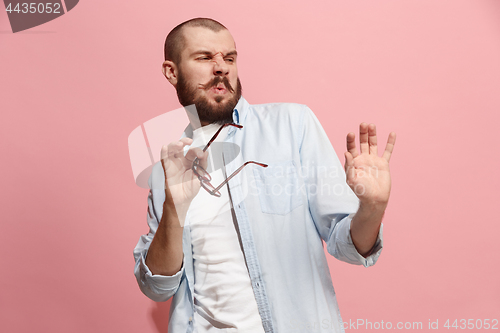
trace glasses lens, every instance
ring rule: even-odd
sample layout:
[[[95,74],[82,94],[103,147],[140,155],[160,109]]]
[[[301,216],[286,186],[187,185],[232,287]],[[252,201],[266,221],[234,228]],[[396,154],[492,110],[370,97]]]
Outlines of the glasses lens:
[[[202,187],[211,194],[217,197],[219,197],[221,196],[220,192],[215,189],[215,188],[210,182],[202,180],[201,183]]]
[[[209,173],[202,167],[198,164],[193,164],[192,168],[195,173],[200,179],[201,180],[208,182],[211,181],[211,177]]]

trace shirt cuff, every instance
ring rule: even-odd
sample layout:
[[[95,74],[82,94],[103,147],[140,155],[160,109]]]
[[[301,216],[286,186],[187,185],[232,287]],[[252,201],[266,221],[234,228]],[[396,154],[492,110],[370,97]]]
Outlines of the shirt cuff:
[[[175,274],[171,276],[153,274],[148,267],[145,262],[147,251],[141,256],[139,264],[140,276],[140,282],[143,286],[147,287],[156,294],[160,294],[171,293],[176,291],[180,284],[181,279],[184,273],[184,262],[182,265],[181,269]]]
[[[359,253],[353,243],[350,232],[352,219],[356,213],[352,213],[347,216],[341,221],[337,223],[333,231],[333,233],[327,245],[327,251],[338,259],[351,264],[360,265],[367,267],[374,265],[380,256],[383,245],[383,225],[381,224],[377,238],[373,247],[369,252],[369,255],[365,258]]]
[[[381,253],[383,246],[383,224],[380,225],[379,231],[374,245],[370,251],[369,250],[368,255],[365,259],[357,250],[353,243],[350,231],[352,220],[352,218],[349,224],[349,229],[347,237],[348,243],[353,249],[352,253],[357,260],[365,267],[369,267],[375,264],[379,257]]]

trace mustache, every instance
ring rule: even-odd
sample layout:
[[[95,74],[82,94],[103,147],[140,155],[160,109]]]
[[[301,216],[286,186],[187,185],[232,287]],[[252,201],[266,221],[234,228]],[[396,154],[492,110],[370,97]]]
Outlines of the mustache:
[[[218,85],[219,83],[223,83],[226,88],[229,92],[234,93],[234,90],[228,80],[227,77],[217,76],[215,77],[207,83],[203,85],[202,86],[203,89],[207,90],[213,87]]]

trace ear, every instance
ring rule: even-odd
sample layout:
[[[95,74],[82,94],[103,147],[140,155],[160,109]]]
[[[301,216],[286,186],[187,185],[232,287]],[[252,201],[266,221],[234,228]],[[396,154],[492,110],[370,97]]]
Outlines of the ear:
[[[176,64],[169,60],[167,60],[163,62],[162,67],[162,71],[164,75],[171,84],[175,87],[177,83],[178,77],[178,70]]]

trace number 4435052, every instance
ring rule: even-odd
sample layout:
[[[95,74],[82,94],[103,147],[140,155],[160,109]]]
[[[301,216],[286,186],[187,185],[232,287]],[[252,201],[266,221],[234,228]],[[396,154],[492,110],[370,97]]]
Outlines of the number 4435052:
[[[5,8],[8,13],[16,12],[17,13],[49,13],[60,14],[61,4],[59,3],[17,3],[13,9],[12,7],[12,3],[8,3],[10,4]]]
[[[450,329],[450,328],[461,329],[468,329],[472,330],[485,329],[494,329],[498,330],[498,319],[475,319],[477,320],[471,319],[456,319],[451,323],[451,319],[447,319],[443,327]]]

